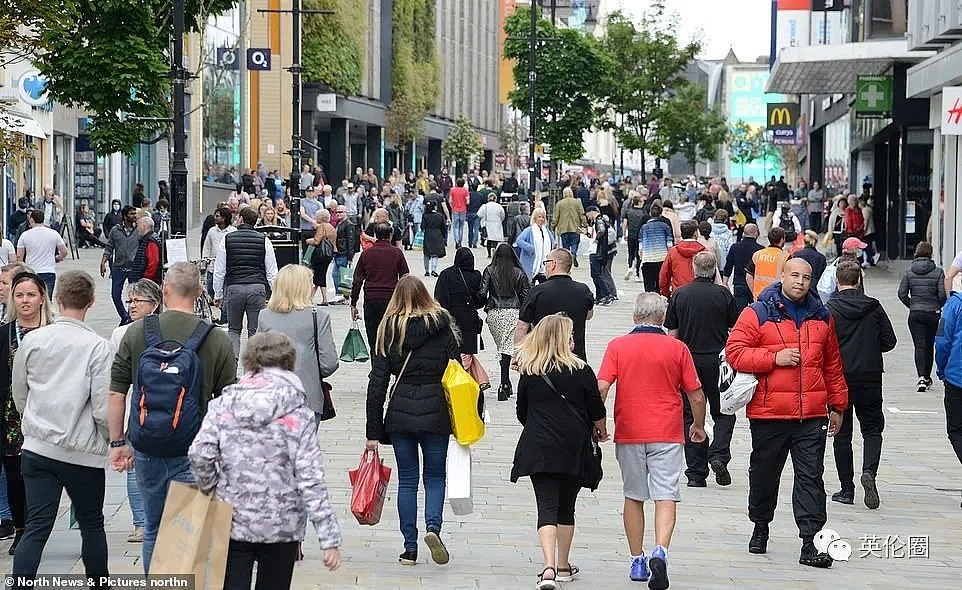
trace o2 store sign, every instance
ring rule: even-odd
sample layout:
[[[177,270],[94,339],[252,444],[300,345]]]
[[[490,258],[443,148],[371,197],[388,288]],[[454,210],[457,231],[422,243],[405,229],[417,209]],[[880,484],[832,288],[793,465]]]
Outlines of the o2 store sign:
[[[27,71],[19,78],[18,88],[19,98],[27,104],[33,107],[39,107],[44,105],[48,102],[47,85],[47,79],[36,69]]]

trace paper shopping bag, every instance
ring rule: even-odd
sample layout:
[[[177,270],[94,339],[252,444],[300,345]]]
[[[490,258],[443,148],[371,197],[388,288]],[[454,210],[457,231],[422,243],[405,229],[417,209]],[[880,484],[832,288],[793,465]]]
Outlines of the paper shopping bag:
[[[347,334],[341,350],[339,360],[343,362],[366,362],[370,357],[369,352],[365,344],[364,339],[357,322],[354,323]]]
[[[336,287],[338,292],[345,297],[350,297],[353,285],[353,270],[349,267],[339,267]]]
[[[447,494],[450,506],[455,515],[465,515],[473,513],[472,479],[471,468],[471,452],[470,447],[462,445],[452,437],[449,441],[447,453],[446,467],[447,479]]]
[[[351,510],[360,525],[376,525],[380,520],[392,469],[382,463],[377,450],[364,452],[358,467],[349,471],[349,476],[352,487]]]
[[[194,574],[196,590],[221,590],[224,586],[228,547],[231,530],[233,507],[184,483],[171,481],[150,566],[150,574]]]

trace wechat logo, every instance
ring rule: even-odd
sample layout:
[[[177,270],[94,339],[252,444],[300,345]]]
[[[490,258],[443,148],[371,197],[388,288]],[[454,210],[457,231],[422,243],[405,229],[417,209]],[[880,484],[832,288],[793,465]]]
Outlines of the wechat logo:
[[[817,550],[822,553],[827,553],[834,561],[848,561],[852,554],[852,547],[847,541],[843,540],[837,532],[831,529],[825,528],[815,535],[814,540],[814,544]]]

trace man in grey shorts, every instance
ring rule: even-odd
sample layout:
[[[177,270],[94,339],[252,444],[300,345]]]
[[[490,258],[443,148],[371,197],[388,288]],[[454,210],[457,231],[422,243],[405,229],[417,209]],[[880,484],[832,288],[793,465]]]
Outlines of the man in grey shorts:
[[[668,301],[658,293],[642,293],[636,300],[633,312],[634,329],[627,335],[616,338],[609,343],[597,377],[601,396],[605,400],[612,385],[618,383],[614,410],[616,455],[622,472],[624,497],[624,522],[631,558],[629,578],[634,581],[648,581],[649,588],[656,590],[668,588],[667,556],[676,516],[676,502],[680,501],[679,481],[684,465],[684,435],[683,402],[678,390],[686,391],[694,419],[690,429],[690,440],[697,443],[705,440],[706,400],[689,350],[682,342],[669,336],[663,326]],[[655,502],[655,544],[649,556],[644,555],[644,503],[647,499]]]

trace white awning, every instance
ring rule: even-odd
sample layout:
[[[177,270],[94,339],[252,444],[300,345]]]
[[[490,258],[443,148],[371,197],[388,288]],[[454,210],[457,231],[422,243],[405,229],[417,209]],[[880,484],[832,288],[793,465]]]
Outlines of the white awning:
[[[855,94],[857,77],[861,75],[883,75],[897,62],[916,63],[935,55],[933,51],[909,51],[907,42],[904,38],[854,43],[784,48],[775,63],[765,92],[785,94],[833,94],[838,93]]]
[[[0,115],[0,127],[8,131],[18,133],[35,138],[44,139],[45,135],[44,131],[40,124],[32,118],[8,113]]]

